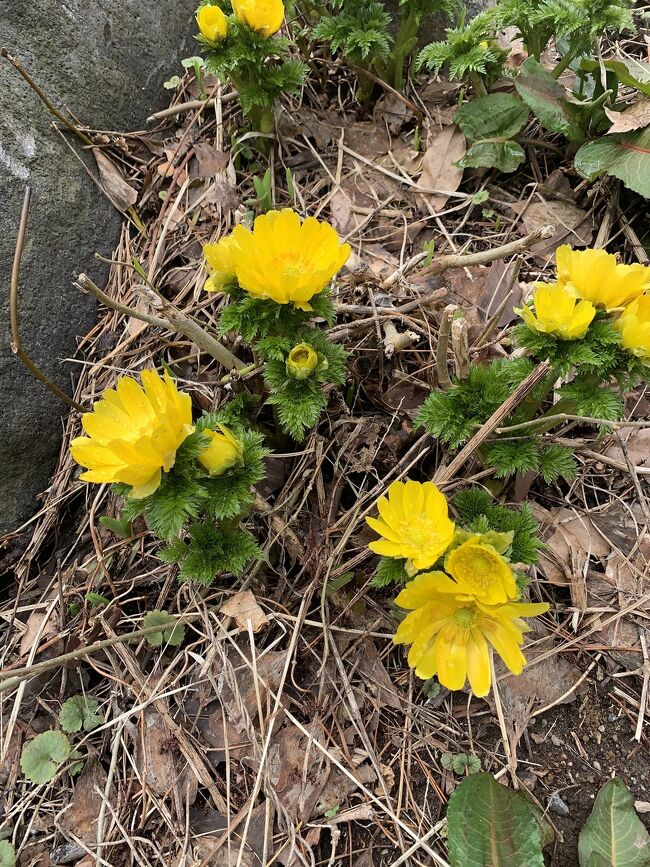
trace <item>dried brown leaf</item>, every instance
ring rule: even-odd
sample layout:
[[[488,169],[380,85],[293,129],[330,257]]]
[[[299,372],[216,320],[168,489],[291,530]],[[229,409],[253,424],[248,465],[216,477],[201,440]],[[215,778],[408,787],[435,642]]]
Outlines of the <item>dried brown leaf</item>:
[[[594,232],[593,215],[569,201],[561,199],[511,203],[509,207],[522,216],[522,234],[528,234],[545,225],[552,225],[557,230],[550,239],[539,242],[531,248],[537,259],[545,263],[551,259],[556,249],[563,244],[569,244],[573,247],[587,246],[591,242]]]
[[[270,621],[257,602],[253,593],[249,590],[245,590],[237,593],[225,602],[220,609],[220,613],[226,616],[234,618],[239,628],[247,631],[249,622],[252,630],[255,634]]]
[[[615,111],[606,107],[604,109],[607,116],[612,122],[612,126],[607,130],[607,134],[622,133],[644,128],[650,125],[650,97],[646,95],[640,94],[638,98],[632,105],[621,112]]]
[[[418,202],[426,209],[430,207],[435,211],[441,211],[449,200],[449,194],[459,189],[463,176],[463,169],[454,164],[466,154],[466,141],[464,135],[454,123],[440,130],[429,143],[423,159],[421,176],[418,182],[418,189],[435,190],[441,191],[434,193],[420,193],[417,197]]]
[[[62,830],[70,832],[89,846],[95,844],[97,836],[97,819],[103,800],[103,794],[106,784],[107,777],[99,761],[95,758],[91,758],[86,762],[83,772],[76,782],[69,806],[63,814],[59,823]]]
[[[225,170],[229,164],[230,160],[229,154],[219,150],[208,142],[197,142],[194,146],[194,154],[198,163],[198,177],[215,177]]]
[[[138,192],[124,180],[119,170],[106,154],[98,148],[94,148],[93,152],[98,168],[101,184],[106,193],[118,210],[125,212],[137,202]]]

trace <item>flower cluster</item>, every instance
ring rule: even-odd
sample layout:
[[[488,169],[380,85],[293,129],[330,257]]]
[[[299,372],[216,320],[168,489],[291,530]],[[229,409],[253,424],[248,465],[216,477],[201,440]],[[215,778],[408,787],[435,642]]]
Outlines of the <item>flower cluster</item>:
[[[639,264],[627,265],[618,263],[616,257],[600,249],[572,250],[567,244],[558,248],[556,253],[557,283],[537,284],[533,297],[534,310],[528,305],[519,311],[528,329],[555,336],[561,340],[576,340],[584,338],[597,313],[612,314],[611,324],[619,332],[622,346],[644,361],[650,361],[650,294],[650,267]]]
[[[308,428],[314,425],[326,403],[324,384],[339,385],[344,382],[346,353],[342,347],[329,341],[323,332],[309,321],[314,316],[333,322],[333,308],[329,299],[329,284],[348,259],[351,251],[349,244],[341,244],[334,227],[313,217],[302,218],[290,208],[257,216],[251,230],[239,224],[229,236],[203,246],[205,262],[209,277],[205,284],[206,292],[228,292],[231,302],[223,311],[220,318],[221,333],[236,332],[254,349],[263,366],[264,377],[270,392],[269,403],[276,407],[278,420],[283,430],[300,440]]]
[[[91,411],[81,416],[85,435],[72,440],[71,456],[87,470],[80,475],[83,481],[113,484],[115,491],[125,497],[123,516],[128,521],[142,514],[158,537],[173,543],[161,552],[163,558],[180,564],[180,579],[210,583],[219,572],[241,573],[249,561],[261,555],[251,535],[236,525],[253,501],[250,487],[264,477],[263,457],[269,452],[262,446],[261,436],[238,425],[226,424],[218,414],[207,414],[193,423],[190,396],[179,391],[167,371],[162,378],[155,370],[144,370],[141,375],[141,384],[129,377],[119,377],[115,389],[107,389]],[[182,538],[185,531],[190,538],[189,546]]]
[[[232,7],[235,19],[263,37],[268,38],[277,32],[282,26],[285,12],[282,0],[232,0]],[[208,43],[217,43],[227,37],[229,30],[229,20],[219,5],[208,3],[200,6],[196,13],[196,20],[201,34]]]
[[[396,605],[409,611],[398,627],[394,640],[395,644],[411,644],[408,661],[418,677],[427,680],[436,674],[441,684],[452,690],[462,689],[467,679],[477,697],[487,695],[491,685],[490,646],[495,650],[512,673],[520,674],[526,662],[521,649],[527,627],[522,618],[535,616],[548,610],[547,603],[526,603],[518,601],[520,594],[512,567],[506,556],[512,542],[512,533],[485,532],[477,533],[458,528],[449,517],[445,497],[432,482],[409,481],[391,483],[387,497],[380,497],[377,503],[380,518],[366,518],[368,523],[382,538],[369,544],[370,549],[386,557],[402,560],[406,573],[413,577],[396,598]]]

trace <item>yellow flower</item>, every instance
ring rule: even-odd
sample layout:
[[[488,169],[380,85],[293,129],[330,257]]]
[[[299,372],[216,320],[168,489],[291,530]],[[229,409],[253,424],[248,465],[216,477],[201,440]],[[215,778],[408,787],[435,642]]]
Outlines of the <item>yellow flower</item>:
[[[228,32],[228,19],[218,5],[203,5],[196,11],[196,18],[199,29],[202,35],[211,42],[217,42],[225,38]]]
[[[236,259],[239,249],[236,241],[232,235],[221,239],[217,243],[203,245],[203,252],[210,276],[204,287],[207,292],[221,292],[228,283],[232,283],[236,278]]]
[[[281,28],[284,17],[284,6],[282,0],[232,0],[233,10],[238,20],[244,23],[263,37],[268,37],[274,34]]]
[[[614,321],[614,326],[621,335],[621,342],[624,347],[640,358],[646,363],[650,364],[650,295],[642,295],[626,307],[618,319]]]
[[[433,482],[420,483],[409,479],[406,483],[395,481],[388,487],[388,497],[378,498],[377,505],[381,519],[366,517],[367,524],[383,538],[370,543],[368,547],[377,554],[393,558],[407,559],[406,570],[412,574],[433,565],[451,544],[455,531],[454,523],[449,519],[447,503],[444,496]]]
[[[618,264],[615,256],[600,249],[572,250],[570,246],[564,245],[557,249],[556,258],[558,282],[578,297],[590,301],[595,305],[605,307],[608,311],[626,305],[650,288],[650,267],[639,264],[628,265]]]
[[[308,217],[302,223],[299,215],[290,209],[269,212],[256,218],[252,232],[241,226],[234,227],[232,238],[238,249],[234,253],[237,280],[242,289],[256,297],[270,299],[280,304],[292,303],[303,310],[311,310],[309,300],[322,291],[347,260],[352,250],[348,244],[340,245],[336,231],[327,223]]]
[[[318,355],[312,346],[306,343],[298,343],[289,353],[286,363],[287,372],[293,378],[299,380],[304,380],[310,377],[319,365],[319,360]]]
[[[442,572],[432,572],[417,576],[400,592],[395,601],[399,607],[411,610],[399,626],[393,640],[397,644],[411,644],[407,662],[419,678],[428,679],[436,675],[442,685],[451,690],[462,689],[468,677],[472,689],[477,696],[487,696],[491,686],[489,646],[491,645],[513,674],[520,674],[527,662],[521,650],[524,634],[529,629],[521,618],[535,616],[549,610],[547,603],[527,603],[509,602],[502,604],[490,605],[459,592],[459,586]]]
[[[528,305],[518,311],[529,329],[554,335],[563,340],[574,340],[584,337],[597,311],[589,300],[577,300],[574,294],[561,284],[538,284],[533,296],[535,314]]]
[[[508,563],[492,545],[482,540],[477,534],[449,552],[445,561],[445,569],[457,582],[458,592],[467,594],[488,605],[492,605],[505,602],[516,597],[518,593],[514,575]]]
[[[190,396],[179,391],[166,371],[163,380],[155,370],[146,370],[141,373],[142,387],[132,378],[120,376],[115,389],[107,389],[100,400],[94,404],[93,411],[82,416],[82,425],[88,436],[75,438],[71,444],[71,454],[76,462],[89,469],[80,476],[85,481],[103,483],[121,483],[132,486],[130,496],[137,499],[150,496],[161,483],[161,471],[169,471],[174,465],[177,450],[186,437],[193,432]]]
[[[218,476],[233,466],[241,462],[243,446],[226,426],[217,423],[217,431],[207,428],[201,432],[210,438],[210,443],[199,455],[198,460],[212,476]]]

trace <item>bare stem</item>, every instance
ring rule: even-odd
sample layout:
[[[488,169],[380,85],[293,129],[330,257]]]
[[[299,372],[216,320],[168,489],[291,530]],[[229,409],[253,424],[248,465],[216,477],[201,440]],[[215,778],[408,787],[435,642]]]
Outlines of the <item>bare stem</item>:
[[[19,331],[18,298],[20,278],[20,270],[31,197],[31,187],[26,187],[16,243],[11,275],[10,294],[10,315],[12,339],[11,344],[12,351],[29,370],[35,378],[48,388],[54,395],[70,406],[82,412],[86,411],[84,407],[73,400],[45,375],[23,348]]]

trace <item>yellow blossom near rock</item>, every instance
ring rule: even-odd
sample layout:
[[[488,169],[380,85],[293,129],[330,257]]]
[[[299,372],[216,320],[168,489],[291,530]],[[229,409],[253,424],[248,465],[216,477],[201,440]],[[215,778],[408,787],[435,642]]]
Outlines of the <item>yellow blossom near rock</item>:
[[[399,626],[394,637],[395,644],[411,644],[407,662],[419,678],[426,680],[436,675],[441,684],[451,690],[460,690],[468,679],[473,692],[480,697],[488,695],[491,685],[490,646],[494,649],[513,674],[520,674],[527,662],[522,652],[523,636],[530,629],[521,618],[537,616],[548,610],[547,603],[530,603],[512,602],[490,605],[459,592],[458,584],[442,572],[431,572],[417,576],[400,592],[395,601],[399,607],[411,610]]]
[[[306,343],[300,343],[293,347],[288,356],[286,363],[287,372],[293,379],[302,380],[309,378],[314,372],[319,364],[318,354],[310,344]]]
[[[409,479],[406,483],[395,481],[388,487],[388,497],[380,497],[376,503],[381,519],[367,517],[366,521],[382,538],[369,544],[369,549],[383,557],[406,559],[406,571],[411,574],[431,566],[444,554],[453,540],[455,525],[449,518],[446,499],[433,482],[420,483]]]
[[[232,7],[237,19],[245,24],[263,37],[268,37],[276,33],[282,26],[285,12],[282,0],[232,0]]]
[[[227,284],[236,281],[236,262],[239,248],[235,239],[230,235],[214,243],[203,245],[203,252],[210,276],[204,287],[207,292],[222,292]]]
[[[330,224],[308,217],[302,222],[299,215],[289,208],[279,211],[271,211],[256,218],[252,232],[240,225],[234,228],[224,258],[211,267],[224,269],[234,264],[237,280],[241,288],[254,297],[272,300],[279,304],[292,304],[302,310],[312,310],[309,301],[324,289],[348,259],[352,248],[347,244],[339,244],[338,234]]]
[[[484,541],[480,535],[475,535],[450,551],[445,560],[445,569],[456,581],[459,593],[464,593],[489,605],[505,602],[516,597],[518,593],[514,575],[507,561],[492,545]]]
[[[202,35],[211,42],[217,42],[223,39],[227,36],[229,24],[226,16],[219,6],[210,4],[201,6],[197,11],[196,16],[197,24]]]
[[[601,249],[574,250],[568,245],[563,245],[556,250],[557,282],[579,298],[589,301],[596,306],[604,307],[607,311],[625,306],[650,288],[650,267],[638,263],[631,265],[619,264],[615,256]]]
[[[627,306],[619,317],[614,322],[614,326],[621,336],[621,344],[645,363],[650,364],[650,295],[642,295]]]
[[[594,305],[589,300],[578,300],[572,292],[561,284],[538,284],[533,296],[534,312],[529,306],[525,306],[520,310],[516,310],[522,317],[529,329],[553,335],[563,340],[575,340],[584,337],[596,313]]]
[[[166,370],[163,378],[154,370],[144,370],[141,375],[142,386],[130,377],[119,377],[115,389],[107,389],[93,407],[92,412],[82,415],[82,425],[87,435],[76,438],[71,443],[70,451],[75,461],[88,469],[79,477],[85,481],[101,483],[121,483],[132,486],[131,497],[138,499],[151,495],[160,485],[163,471],[168,472],[174,465],[177,449],[193,430],[190,396],[180,392]]]
[[[200,464],[209,472],[210,476],[218,476],[233,466],[241,462],[243,450],[242,444],[225,425],[217,424],[218,431],[206,427],[201,433],[210,438],[210,443],[199,455],[198,459]]]

